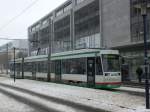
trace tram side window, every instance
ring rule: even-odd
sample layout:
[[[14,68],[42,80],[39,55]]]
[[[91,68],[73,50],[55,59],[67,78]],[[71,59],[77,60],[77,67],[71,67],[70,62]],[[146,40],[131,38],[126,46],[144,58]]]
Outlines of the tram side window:
[[[24,63],[24,72],[28,72],[27,69],[27,63]]]
[[[103,75],[102,66],[102,65],[100,57],[97,57],[96,60],[96,75]]]
[[[43,62],[43,72],[46,73],[47,73],[48,68],[48,64],[45,60],[45,62]]]
[[[65,74],[86,74],[86,62],[85,58],[80,58],[82,59],[71,59],[63,60],[62,63],[62,73]]]
[[[37,64],[38,68],[37,66],[38,69],[36,70],[40,73],[47,73],[47,71],[48,67],[47,69],[48,66],[46,61],[42,62],[38,62]]]
[[[36,71],[36,62],[32,62],[34,63],[31,63],[31,72],[35,73]]]
[[[53,60],[51,63],[51,73],[54,73],[55,71],[55,62]]]
[[[41,62],[38,62],[37,65],[37,70],[40,74],[41,72]]]
[[[33,69],[32,64],[33,63],[25,63],[24,66],[24,71],[27,72],[32,72],[32,67]]]
[[[18,63],[16,65],[16,71],[20,72],[21,70],[21,65],[22,64]]]
[[[14,69],[14,64],[10,64],[10,70],[13,71]]]

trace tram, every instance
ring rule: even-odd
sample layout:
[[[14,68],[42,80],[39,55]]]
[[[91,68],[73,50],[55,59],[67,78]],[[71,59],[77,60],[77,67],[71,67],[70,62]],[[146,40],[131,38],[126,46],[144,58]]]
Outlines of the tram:
[[[121,74],[120,63],[119,52],[116,50],[111,50],[91,49],[84,49],[82,50],[77,50],[59,53],[52,54],[51,57],[51,73],[50,77],[51,81],[58,83],[62,83],[74,85],[90,87],[97,88],[117,88],[121,86]],[[16,70],[16,76],[21,78],[24,74],[24,78],[39,79],[45,79],[46,81],[48,74],[48,56],[46,55],[42,55],[44,56],[39,56],[29,57],[22,59],[17,59],[16,62],[15,66]],[[10,64],[11,71],[11,75],[15,74],[14,73],[13,61],[11,61]]]

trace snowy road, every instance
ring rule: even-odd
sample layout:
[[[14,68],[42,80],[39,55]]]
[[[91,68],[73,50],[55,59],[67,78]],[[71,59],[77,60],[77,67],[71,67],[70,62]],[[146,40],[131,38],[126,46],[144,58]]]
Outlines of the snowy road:
[[[50,97],[43,96],[27,90],[21,89],[6,85],[0,84],[0,92],[13,98],[20,102],[20,104],[24,103],[31,106],[32,107],[36,109],[36,111],[34,112],[104,112],[104,110],[94,108],[82,105],[77,104],[59,99]],[[15,109],[17,109],[17,106],[16,103],[13,103],[14,106],[16,106]],[[23,112],[21,111],[17,111],[13,110],[15,111],[10,111],[13,112]],[[26,112],[26,108],[28,108],[30,109],[30,107],[26,107],[24,112]],[[32,110],[28,110],[30,111],[28,112],[32,112]],[[8,109],[10,108],[11,109],[9,106]],[[10,112],[9,110],[8,112]],[[19,103],[18,104],[19,106]]]
[[[12,98],[5,95],[1,93],[0,94],[0,112],[37,112],[37,110],[27,105],[17,101],[18,100],[15,100]]]
[[[23,97],[24,98],[28,98],[30,99],[34,97],[34,101],[36,101],[32,103],[39,102],[41,103],[45,106],[42,108],[49,107],[47,108],[52,108],[66,112],[96,112],[96,110],[89,110],[92,109],[102,109],[107,111],[97,111],[100,112],[105,112],[109,111],[114,112],[150,112],[149,110],[145,110],[145,98],[142,96],[138,96],[132,93],[137,91],[139,92],[143,92],[143,90],[142,89],[130,88],[124,88],[126,87],[119,88],[126,91],[132,91],[130,92],[114,91],[99,90],[86,88],[70,86],[66,85],[51,83],[37,81],[27,80],[26,79],[22,80],[17,80],[14,84],[13,79],[5,78],[0,78],[0,84],[11,86],[11,88],[6,86],[5,87],[1,86],[0,87],[1,89],[5,89],[7,88],[8,93],[13,93]],[[17,88],[22,89],[23,93],[15,93],[14,90],[17,90]],[[25,95],[24,94],[22,94],[27,92],[31,93],[35,94]],[[46,103],[42,100],[43,98],[48,100],[48,103],[46,100]]]

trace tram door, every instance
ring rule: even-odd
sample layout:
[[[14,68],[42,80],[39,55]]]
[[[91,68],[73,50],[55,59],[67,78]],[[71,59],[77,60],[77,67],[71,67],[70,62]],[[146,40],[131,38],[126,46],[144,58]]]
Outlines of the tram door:
[[[61,62],[62,61],[59,60],[55,61],[55,80],[56,82],[60,82],[61,80]]]
[[[92,58],[87,58],[87,83],[88,87],[95,87],[95,57],[90,57]]]

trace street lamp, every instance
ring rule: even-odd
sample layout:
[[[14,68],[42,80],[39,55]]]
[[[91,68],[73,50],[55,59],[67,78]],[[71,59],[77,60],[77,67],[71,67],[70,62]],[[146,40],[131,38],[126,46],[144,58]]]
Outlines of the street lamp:
[[[48,52],[48,68],[47,81],[50,82],[51,80],[51,52],[52,42],[51,44],[52,36],[52,32],[51,34],[52,30],[52,21],[51,18],[49,22],[50,24],[50,36],[48,42],[49,46],[48,47],[49,51]]]
[[[14,83],[16,80],[16,64],[15,60],[16,56],[15,58],[15,52],[16,48],[14,46]]]
[[[144,57],[145,71],[145,88],[146,102],[146,109],[150,109],[149,100],[149,86],[148,71],[148,55],[147,51],[148,47],[147,42],[147,12],[148,4],[148,0],[141,0],[140,9],[141,7],[141,15],[143,16],[143,20],[144,32]]]

